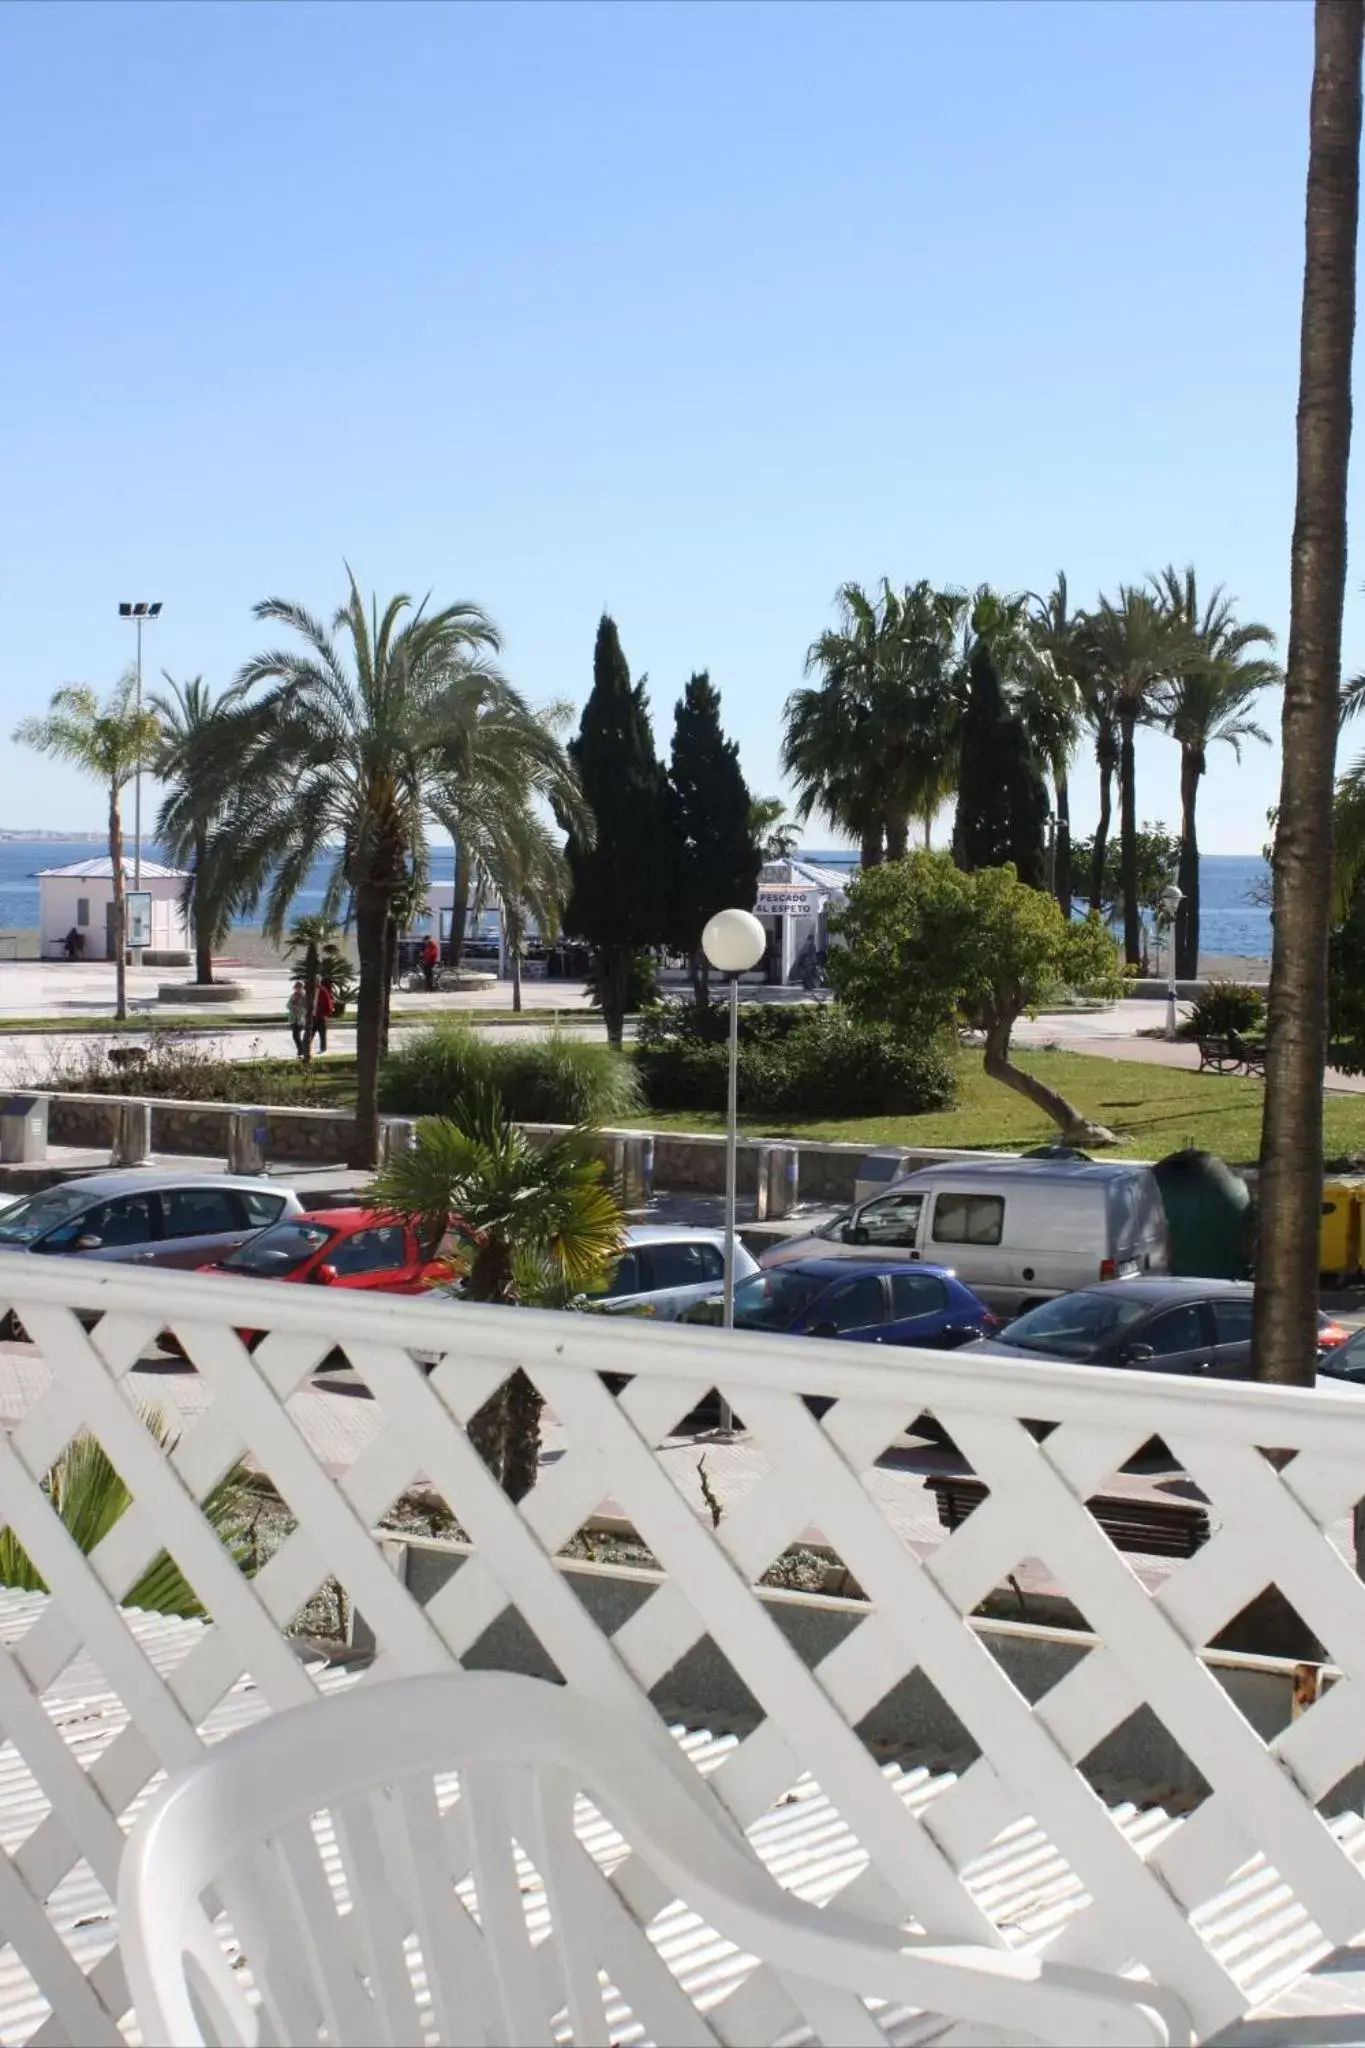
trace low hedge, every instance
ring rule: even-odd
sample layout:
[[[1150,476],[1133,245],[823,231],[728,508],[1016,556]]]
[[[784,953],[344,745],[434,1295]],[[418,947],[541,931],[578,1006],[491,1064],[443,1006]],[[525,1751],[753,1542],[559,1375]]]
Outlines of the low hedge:
[[[885,1025],[858,1023],[839,1005],[745,1005],[740,1012],[739,1111],[808,1118],[917,1114],[951,1107],[955,1094],[955,1059],[947,1037],[910,1042]],[[635,1056],[648,1107],[661,1111],[723,1111],[726,1104],[728,1065],[726,1010],[721,1004],[702,1014],[691,1005],[665,1004],[641,1018]]]
[[[512,1119],[534,1123],[610,1122],[637,1113],[641,1102],[641,1085],[632,1064],[603,1045],[553,1034],[523,1041],[500,1041],[479,1035],[465,1023],[454,1020],[434,1025],[393,1048],[380,1073],[380,1107],[401,1116],[443,1115],[474,1083],[494,1088]]]

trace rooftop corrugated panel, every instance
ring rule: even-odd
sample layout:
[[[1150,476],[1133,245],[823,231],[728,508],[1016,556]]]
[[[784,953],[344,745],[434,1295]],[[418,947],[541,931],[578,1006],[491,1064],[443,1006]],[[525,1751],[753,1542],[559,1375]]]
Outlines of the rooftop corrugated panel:
[[[112,862],[107,855],[60,867],[37,870],[37,878],[111,879],[113,872]],[[142,879],[186,879],[185,871],[177,870],[145,858],[141,862]],[[131,857],[125,857],[123,864],[125,881],[134,874],[134,864]]]

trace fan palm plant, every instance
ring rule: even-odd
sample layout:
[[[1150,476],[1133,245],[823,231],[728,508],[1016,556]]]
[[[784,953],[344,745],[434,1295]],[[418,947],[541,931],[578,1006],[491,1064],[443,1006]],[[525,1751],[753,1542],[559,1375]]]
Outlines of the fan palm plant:
[[[156,838],[174,864],[185,869],[188,876],[184,899],[195,947],[197,984],[213,982],[213,953],[224,943],[235,913],[244,906],[240,866],[227,843],[213,834],[231,795],[231,784],[225,777],[226,751],[219,743],[220,723],[241,705],[242,691],[236,684],[216,698],[200,675],[182,683],[163,670],[167,693],[154,693],[148,701],[162,728],[155,758],[156,776],[169,787],[156,823]]]
[[[80,1553],[88,1556],[110,1531],[132,1501],[129,1489],[98,1438],[83,1432],[68,1442],[41,1483],[51,1506]],[[251,1539],[246,1469],[239,1464],[221,1480],[202,1503],[201,1513],[245,1573],[254,1570],[255,1554]],[[178,1617],[197,1617],[204,1612],[198,1598],[173,1559],[162,1550],[122,1600],[124,1606]],[[0,1528],[0,1585],[23,1591],[46,1592],[46,1585],[10,1527]],[[144,1408],[141,1420],[168,1457],[177,1442],[159,1409]]]
[[[414,1150],[396,1155],[365,1194],[372,1205],[415,1221],[427,1242],[435,1245],[450,1231],[466,1248],[468,1299],[487,1303],[561,1302],[595,1285],[623,1242],[621,1209],[606,1185],[603,1161],[592,1156],[593,1131],[583,1125],[539,1148],[508,1118],[493,1091],[475,1086],[444,1117],[419,1121]],[[541,1398],[520,1371],[472,1419],[469,1433],[505,1491],[518,1500],[533,1486],[538,1468]]]
[[[125,894],[121,794],[144,762],[155,758],[161,728],[155,713],[139,706],[136,675],[126,671],[103,704],[88,686],[68,685],[54,692],[47,716],[26,718],[13,730],[13,741],[73,765],[104,785],[108,808],[108,840],[113,896],[113,939],[116,975],[116,1018],[127,1017]]]
[[[1257,622],[1239,623],[1222,585],[1216,586],[1201,607],[1194,566],[1181,573],[1169,564],[1153,581],[1159,602],[1183,631],[1188,643],[1177,670],[1158,685],[1153,698],[1155,713],[1180,746],[1181,841],[1178,883],[1183,895],[1175,923],[1175,974],[1188,981],[1199,974],[1200,896],[1197,801],[1210,747],[1220,742],[1230,745],[1239,760],[1244,740],[1270,744],[1269,736],[1250,714],[1261,691],[1282,681],[1278,665],[1263,650],[1276,646],[1272,629]]]
[[[424,814],[430,797],[448,778],[452,736],[466,729],[474,706],[493,697],[520,706],[520,700],[489,664],[501,645],[494,625],[477,605],[459,602],[432,613],[403,594],[368,609],[349,570],[349,593],[328,628],[299,604],[273,597],[255,607],[256,618],[288,626],[303,645],[263,652],[246,663],[237,679],[242,690],[267,685],[266,694],[249,709],[223,721],[219,745],[237,759],[237,799],[220,828],[256,893],[265,895],[265,929],[280,937],[293,898],[317,859],[338,847],[322,907],[332,917],[348,902],[354,914],[359,962],[354,1164],[374,1164],[377,1142],[377,1088],[391,906],[425,856]],[[244,760],[234,729],[250,743]]]
[[[1141,963],[1142,938],[1137,866],[1137,828],[1135,735],[1138,725],[1152,723],[1158,716],[1158,691],[1181,673],[1189,642],[1182,621],[1168,612],[1154,594],[1131,586],[1121,586],[1116,600],[1102,598],[1087,627],[1086,638],[1096,672],[1095,693],[1117,730],[1124,939],[1125,955],[1130,966]]]

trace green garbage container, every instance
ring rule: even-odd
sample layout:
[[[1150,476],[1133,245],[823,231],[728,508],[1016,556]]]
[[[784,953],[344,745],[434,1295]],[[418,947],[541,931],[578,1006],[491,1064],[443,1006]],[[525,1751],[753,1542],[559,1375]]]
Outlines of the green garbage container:
[[[1238,1279],[1251,1276],[1253,1202],[1247,1183],[1215,1155],[1193,1148],[1170,1154],[1153,1168],[1165,1211],[1171,1243],[1171,1271],[1178,1275]]]

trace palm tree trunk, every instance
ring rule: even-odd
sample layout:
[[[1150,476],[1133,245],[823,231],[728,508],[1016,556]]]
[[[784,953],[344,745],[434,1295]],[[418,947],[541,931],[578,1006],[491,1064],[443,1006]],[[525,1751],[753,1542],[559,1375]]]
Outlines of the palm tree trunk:
[[[396,966],[399,935],[397,922],[391,914],[386,923],[384,947],[384,969],[380,1037],[380,1058],[387,1057],[390,1043],[391,999]]]
[[[1092,914],[1102,914],[1105,900],[1105,869],[1112,818],[1112,786],[1113,762],[1107,750],[1102,753],[1097,748],[1097,760],[1099,772],[1099,807],[1096,831],[1093,843],[1089,892],[1089,909]]]
[[[1199,857],[1196,814],[1199,783],[1204,770],[1204,761],[1199,750],[1182,748],[1181,771],[1181,828],[1178,881],[1183,897],[1176,914],[1174,937],[1175,977],[1183,982],[1197,979],[1200,943]]]
[[[887,812],[884,823],[886,859],[890,861],[903,859],[907,854],[909,835],[909,816],[905,811],[895,810]]]
[[[123,839],[121,822],[119,784],[111,781],[109,795],[108,833],[111,870],[116,976],[116,1019],[122,1020],[127,1018],[126,955],[126,918],[123,867]]]
[[[689,964],[695,1008],[700,1012],[706,1012],[710,1006],[710,967],[704,950],[698,946],[691,952]]]
[[[881,864],[883,860],[883,832],[880,823],[876,826],[864,829],[860,838],[860,851],[859,862],[861,871],[866,872]]]
[[[1056,832],[1054,855],[1054,891],[1056,899],[1068,920],[1072,913],[1072,860],[1068,776],[1064,765],[1054,769]]]
[[[455,851],[449,963],[452,967],[460,967],[464,949],[472,880],[470,862],[460,843],[455,842]]]
[[[507,919],[506,937],[508,941],[511,959],[512,979],[512,1007],[514,1012],[520,1013],[523,1007],[522,996],[522,951],[523,935],[520,916]]]
[[[1129,965],[1140,965],[1142,954],[1142,934],[1138,887],[1135,761],[1135,710],[1128,708],[1120,711],[1119,781],[1120,785],[1121,885],[1122,890],[1125,957]]]
[[[1332,816],[1347,542],[1346,501],[1351,422],[1351,374],[1355,319],[1365,7],[1360,0],[1316,0],[1297,431],[1297,494],[1291,554],[1291,614],[1282,719],[1282,773],[1273,867],[1273,942],[1267,1030],[1266,1092],[1258,1193],[1258,1236],[1253,1333],[1253,1373],[1260,1380],[1312,1384],[1315,1374],[1322,1161],[1322,1083],[1326,1049],[1328,946],[1332,877]]]
[[[924,832],[924,850],[932,851],[932,834],[933,816],[932,812],[926,812],[923,822]]]
[[[194,878],[191,905],[196,962],[195,979],[198,985],[212,985],[214,977],[211,920],[203,893],[207,859],[207,831],[198,825],[194,832]]]
[[[388,919],[388,893],[379,883],[361,882],[356,891],[356,925],[359,966],[356,1033],[356,1106],[350,1165],[371,1168],[377,1163],[378,1115],[377,1100],[385,956],[385,936]]]

